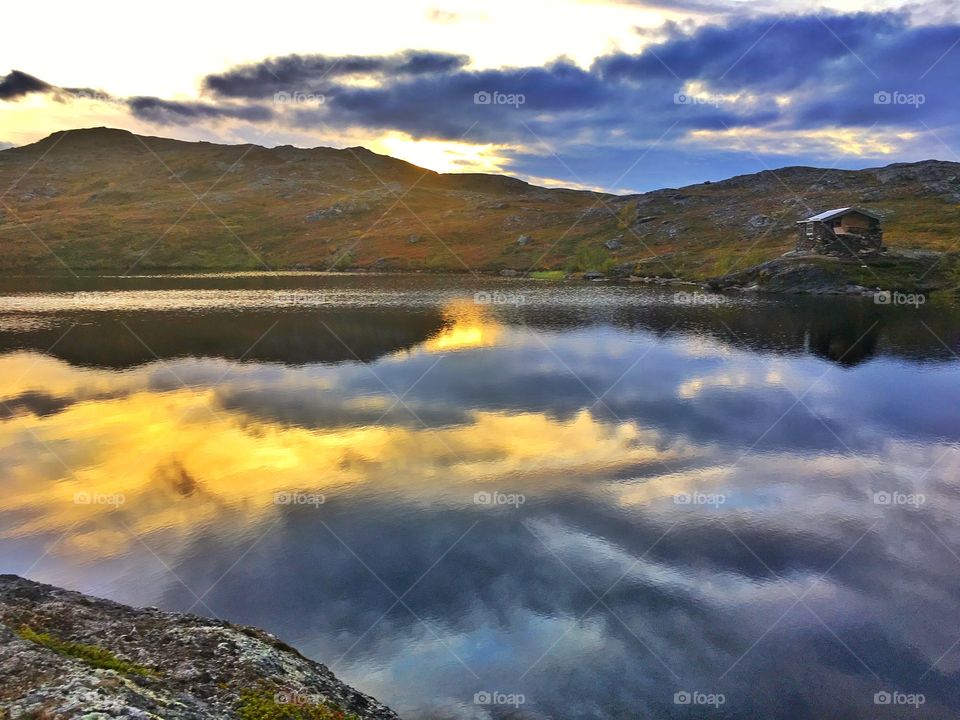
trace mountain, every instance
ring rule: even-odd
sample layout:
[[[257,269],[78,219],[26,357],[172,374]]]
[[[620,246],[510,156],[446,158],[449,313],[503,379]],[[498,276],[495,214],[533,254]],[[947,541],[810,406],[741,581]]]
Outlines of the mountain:
[[[361,148],[337,149],[224,145],[139,136],[123,130],[99,128],[58,132],[34,144],[0,151],[0,271],[72,270],[135,273],[162,270],[302,269],[467,270],[587,269],[704,279],[774,258],[793,246],[795,221],[824,209],[853,205],[865,206],[883,217],[887,245],[948,252],[960,238],[960,164],[933,160],[855,171],[791,167],[686,187],[625,196],[538,187],[503,175],[441,174]]]

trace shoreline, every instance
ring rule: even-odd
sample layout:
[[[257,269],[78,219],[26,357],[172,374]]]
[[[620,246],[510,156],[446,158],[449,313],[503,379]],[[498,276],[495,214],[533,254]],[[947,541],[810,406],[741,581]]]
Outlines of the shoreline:
[[[0,273],[0,280],[60,280],[78,282],[101,280],[133,281],[138,280],[184,280],[266,278],[381,278],[404,277],[459,278],[472,277],[480,280],[527,281],[549,284],[574,284],[597,283],[655,288],[677,287],[696,288],[709,294],[755,294],[773,296],[804,295],[823,296],[872,297],[879,292],[904,292],[955,298],[960,288],[941,277],[924,282],[928,274],[937,269],[939,258],[922,264],[905,254],[891,254],[880,257],[887,266],[873,266],[834,257],[818,256],[792,256],[788,254],[723,276],[704,279],[673,277],[553,271],[477,270],[389,270],[360,268],[336,270],[290,269],[262,271],[254,270],[175,270],[126,275],[97,272],[82,275],[61,273],[37,274]],[[904,265],[890,270],[891,263]]]

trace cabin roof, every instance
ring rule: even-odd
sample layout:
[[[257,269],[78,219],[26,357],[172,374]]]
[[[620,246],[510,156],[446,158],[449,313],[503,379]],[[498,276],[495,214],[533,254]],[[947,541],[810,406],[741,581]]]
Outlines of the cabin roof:
[[[859,213],[878,221],[882,219],[877,215],[861,208],[853,207],[844,207],[825,211],[820,213],[799,221],[800,223],[813,222],[822,222],[854,212]]]

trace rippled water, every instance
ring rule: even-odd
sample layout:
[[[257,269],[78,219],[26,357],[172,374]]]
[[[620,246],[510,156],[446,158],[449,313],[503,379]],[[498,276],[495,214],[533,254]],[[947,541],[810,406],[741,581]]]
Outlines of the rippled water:
[[[267,628],[409,718],[956,717],[960,707],[960,363],[960,312],[955,306],[891,307],[860,300],[728,299],[719,305],[635,287],[446,278],[440,277],[256,276],[0,280],[0,569],[125,602],[200,613]]]

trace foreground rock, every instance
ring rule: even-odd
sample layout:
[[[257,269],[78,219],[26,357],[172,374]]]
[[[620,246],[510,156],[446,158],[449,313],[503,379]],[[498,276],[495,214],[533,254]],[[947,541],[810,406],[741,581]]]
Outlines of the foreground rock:
[[[144,719],[188,720],[259,717],[289,717],[282,713],[295,710],[310,718],[397,719],[396,714],[377,701],[343,684],[324,666],[306,658],[271,635],[260,630],[201,617],[131,607],[9,575],[0,575],[0,718],[12,720],[19,718],[82,718],[93,720],[118,717]]]
[[[707,288],[715,292],[730,291],[745,291],[826,295],[871,295],[877,291],[899,291],[915,293],[928,293],[955,287],[953,279],[942,275],[943,268],[952,266],[956,258],[946,258],[939,253],[899,250],[882,254],[872,258],[850,259],[790,252],[778,258],[707,281]]]

